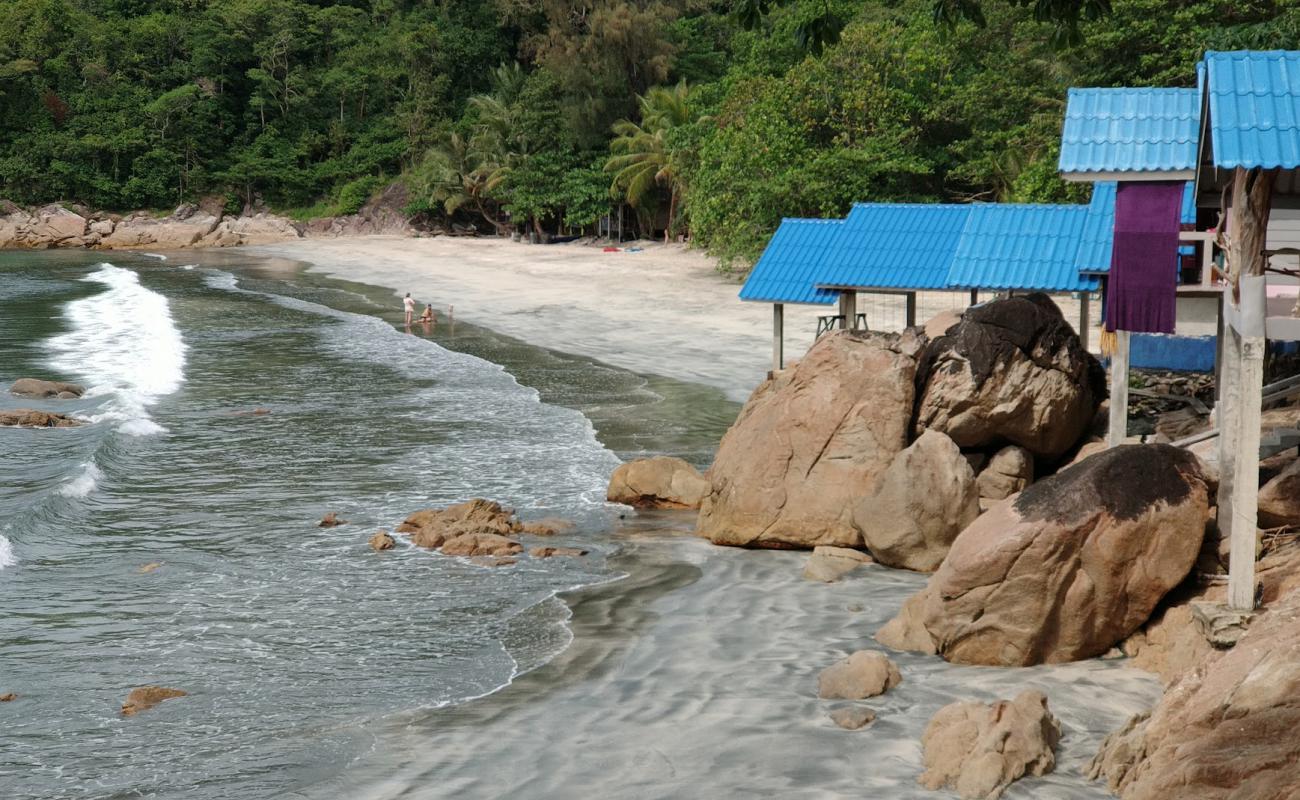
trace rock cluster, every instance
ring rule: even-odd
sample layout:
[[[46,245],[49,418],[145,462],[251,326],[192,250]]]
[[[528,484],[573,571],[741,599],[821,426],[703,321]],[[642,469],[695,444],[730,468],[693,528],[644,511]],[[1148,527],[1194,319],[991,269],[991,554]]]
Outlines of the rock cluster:
[[[1027,690],[1009,701],[1002,700],[989,704],[974,702],[957,702],[940,709],[927,725],[922,741],[925,769],[919,783],[930,789],[951,788],[964,800],[996,800],[1013,781],[1026,775],[1042,776],[1055,768],[1055,750],[1061,734],[1059,721],[1049,711],[1046,697],[1038,691]]]
[[[543,522],[525,523],[518,519],[514,512],[493,501],[474,499],[466,502],[439,509],[425,509],[411,514],[395,529],[395,533],[407,535],[412,543],[421,547],[440,550],[445,555],[468,557],[483,565],[500,566],[516,563],[513,557],[523,552],[523,546],[515,537],[522,534],[551,535],[560,530],[573,527],[567,520],[548,520]],[[585,555],[587,551],[578,548],[556,547],[536,547],[530,553],[535,558]],[[380,536],[387,536],[381,532],[371,539],[372,548]]]
[[[61,414],[30,409],[14,409],[12,410],[0,410],[0,427],[58,428],[75,427],[81,424],[77,419]]]
[[[81,397],[85,391],[85,387],[78,384],[30,378],[20,378],[11,385],[9,390],[11,394],[18,396],[48,399],[75,399]]]
[[[665,508],[688,509],[698,508],[702,500],[710,491],[710,484],[695,468],[683,459],[662,456],[627,462],[616,468],[611,477],[607,492],[607,500],[640,508]]]

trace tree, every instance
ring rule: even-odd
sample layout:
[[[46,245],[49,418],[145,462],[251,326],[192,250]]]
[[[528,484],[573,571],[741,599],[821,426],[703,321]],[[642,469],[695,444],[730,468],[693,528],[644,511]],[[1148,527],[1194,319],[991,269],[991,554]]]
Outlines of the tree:
[[[661,187],[668,189],[670,197],[665,242],[669,241],[674,225],[680,198],[685,187],[677,155],[667,140],[673,129],[695,121],[688,102],[689,89],[684,80],[671,88],[654,87],[638,98],[641,114],[640,124],[622,119],[611,128],[616,135],[610,144],[611,157],[603,168],[614,175],[610,192],[639,210]]]

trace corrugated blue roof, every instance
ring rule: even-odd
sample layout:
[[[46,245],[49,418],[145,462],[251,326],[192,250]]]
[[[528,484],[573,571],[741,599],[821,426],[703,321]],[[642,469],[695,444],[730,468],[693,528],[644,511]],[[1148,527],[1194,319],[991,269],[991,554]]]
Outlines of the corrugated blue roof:
[[[1064,173],[1175,171],[1192,170],[1196,167],[1200,117],[1200,96],[1196,89],[1140,88],[1071,88],[1069,94],[1062,135],[1059,170]]]
[[[1109,272],[1112,254],[1115,200],[1117,185],[1114,181],[1101,181],[1094,184],[1092,199],[1087,207],[1088,211],[1083,227],[1075,263],[1078,271],[1090,273],[1104,273]],[[1189,181],[1185,186],[1182,204],[1181,222],[1192,225],[1196,220],[1194,183]]]
[[[843,225],[842,220],[788,218],[783,220],[758,261],[754,266],[740,292],[740,298],[744,300],[785,303],[829,304],[835,301],[835,292],[818,292],[816,285],[824,257]]]
[[[885,289],[941,289],[946,287],[949,268],[971,206],[954,204],[912,204],[866,203],[855,205],[842,226],[817,281],[817,285]]]
[[[1300,168],[1300,51],[1245,51],[1219,52],[1209,51],[1204,57],[1205,79],[1209,97],[1209,123],[1214,162],[1217,167]]]
[[[1050,291],[1092,291],[1099,283],[1095,277],[1081,275],[1075,264],[1081,236],[1089,208],[1082,205],[977,204],[972,206],[967,223],[954,257],[947,284],[953,288],[1012,289]]]

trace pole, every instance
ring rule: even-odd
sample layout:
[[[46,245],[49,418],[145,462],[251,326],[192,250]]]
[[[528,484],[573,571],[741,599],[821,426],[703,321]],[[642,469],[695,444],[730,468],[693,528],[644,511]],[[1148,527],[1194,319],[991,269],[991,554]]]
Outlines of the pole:
[[[780,371],[783,367],[783,342],[784,338],[783,325],[783,311],[784,305],[780,303],[773,303],[773,371]]]
[[[839,313],[842,318],[840,322],[840,328],[851,328],[856,315],[856,303],[857,295],[856,291],[845,290],[840,292],[839,297]]]
[[[1079,328],[1078,332],[1083,349],[1086,351],[1089,345],[1089,325],[1090,303],[1091,292],[1080,292],[1080,299]]]
[[[1119,446],[1127,436],[1128,395],[1130,331],[1116,330],[1117,341],[1115,350],[1111,357],[1111,386],[1109,406],[1108,447]]]
[[[916,325],[917,307],[917,299],[915,291],[906,293],[906,327],[912,327]]]
[[[970,291],[970,305],[978,305],[978,289],[973,287]]]

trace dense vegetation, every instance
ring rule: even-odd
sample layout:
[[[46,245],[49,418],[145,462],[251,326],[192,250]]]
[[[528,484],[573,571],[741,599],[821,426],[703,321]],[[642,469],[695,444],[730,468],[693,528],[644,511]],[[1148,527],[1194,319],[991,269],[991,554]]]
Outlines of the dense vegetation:
[[[204,195],[223,194],[232,209],[260,200],[300,215],[353,212],[380,187],[400,177],[411,187],[412,211],[441,223],[552,233],[586,229],[620,203],[630,228],[685,234],[724,258],[752,258],[782,216],[842,214],[853,200],[1064,199],[1078,192],[1055,178],[1056,145],[1066,87],[1073,85],[1188,85],[1202,48],[1291,47],[1300,39],[1300,0],[1113,0],[1112,13],[1089,20],[1105,2],[1037,2],[1041,8],[1067,7],[1071,35],[1027,9],[1027,0],[715,0],[352,0],[0,0],[0,196],[20,202],[74,201],[107,209],[164,208]]]

